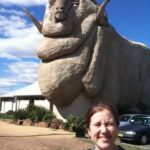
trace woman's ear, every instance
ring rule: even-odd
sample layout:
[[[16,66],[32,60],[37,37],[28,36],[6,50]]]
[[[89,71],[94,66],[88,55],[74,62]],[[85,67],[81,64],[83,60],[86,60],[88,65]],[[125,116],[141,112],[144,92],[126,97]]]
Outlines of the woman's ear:
[[[87,128],[86,131],[89,136],[91,136],[91,133],[89,128]]]

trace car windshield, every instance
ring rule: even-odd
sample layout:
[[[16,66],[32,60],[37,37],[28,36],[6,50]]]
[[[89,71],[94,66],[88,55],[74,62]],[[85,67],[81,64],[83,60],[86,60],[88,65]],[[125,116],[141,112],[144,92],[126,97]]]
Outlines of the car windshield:
[[[150,118],[148,117],[139,117],[139,118],[132,120],[132,124],[139,125],[141,125],[150,126]]]
[[[123,115],[119,117],[119,121],[127,121],[132,117],[129,115]]]

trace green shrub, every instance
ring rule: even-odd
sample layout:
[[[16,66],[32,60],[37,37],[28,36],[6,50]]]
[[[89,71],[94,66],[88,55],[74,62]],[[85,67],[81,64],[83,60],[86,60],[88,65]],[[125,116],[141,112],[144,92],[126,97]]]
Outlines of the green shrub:
[[[67,130],[72,131],[72,128],[75,122],[75,116],[74,115],[70,115],[65,119],[67,120],[63,125],[64,129]]]
[[[12,110],[10,110],[6,112],[6,115],[14,115],[15,112]]]
[[[84,117],[76,116],[75,122],[73,128],[74,130],[79,129],[85,129],[86,127],[86,121]]]
[[[31,105],[28,105],[26,109],[19,109],[19,110],[15,112],[15,120],[22,119],[30,119],[34,122],[46,121],[49,122],[54,118],[55,118],[55,115],[51,112],[43,107],[34,105],[33,104],[29,104]]]
[[[36,110],[37,107],[39,107],[33,104],[29,104],[26,109],[27,112],[29,112],[33,110]]]
[[[52,112],[48,110],[48,112],[47,110],[43,118],[43,121],[50,122],[52,121],[52,119],[56,118],[55,114]]]
[[[27,113],[27,117],[33,121],[33,122],[37,122],[41,121],[42,116],[43,114],[41,110],[45,108],[41,108],[40,106],[36,106],[36,105],[31,104],[29,105],[28,105],[26,109]]]
[[[46,113],[46,109],[43,107],[37,106],[35,110],[36,111],[37,119],[36,121],[38,122],[43,121]]]
[[[82,117],[74,115],[69,115],[67,118],[67,122],[65,122],[63,126],[64,126],[64,129],[71,131],[75,131],[77,129],[85,129],[86,127],[86,122],[84,117]]]
[[[37,112],[35,110],[31,111],[33,110],[27,112],[27,118],[32,120],[32,122],[38,122],[37,119]]]
[[[19,120],[27,119],[27,113],[26,109],[18,109],[14,114],[14,119],[16,122],[19,118]]]
[[[36,122],[45,121],[50,122],[54,117],[55,119],[55,115],[53,113],[41,106],[32,105],[28,105],[28,107],[26,108],[28,115],[28,119],[29,117],[32,121]]]
[[[14,115],[8,115],[4,113],[0,113],[0,118],[5,119],[14,119]]]

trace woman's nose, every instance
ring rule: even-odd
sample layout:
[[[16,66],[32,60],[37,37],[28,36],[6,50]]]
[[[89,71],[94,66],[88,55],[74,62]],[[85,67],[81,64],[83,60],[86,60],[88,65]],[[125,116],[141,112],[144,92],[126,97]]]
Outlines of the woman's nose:
[[[102,134],[103,133],[107,132],[107,127],[104,125],[103,124],[100,128]]]

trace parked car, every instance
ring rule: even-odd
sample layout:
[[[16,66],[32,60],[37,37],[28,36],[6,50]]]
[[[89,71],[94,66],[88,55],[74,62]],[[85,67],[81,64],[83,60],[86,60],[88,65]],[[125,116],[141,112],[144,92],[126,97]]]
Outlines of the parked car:
[[[136,142],[139,144],[148,144],[146,143],[150,142],[150,116],[148,117],[149,116],[145,117],[141,117],[141,116],[135,119],[136,120],[131,121],[131,124],[120,127],[119,126],[119,130],[118,137],[122,140],[124,140]]]
[[[119,127],[131,124],[132,121],[139,117],[143,117],[148,115],[140,114],[123,114],[125,115],[121,115],[119,118]]]

